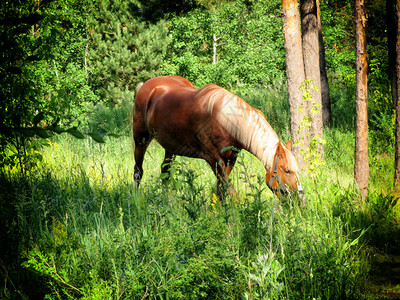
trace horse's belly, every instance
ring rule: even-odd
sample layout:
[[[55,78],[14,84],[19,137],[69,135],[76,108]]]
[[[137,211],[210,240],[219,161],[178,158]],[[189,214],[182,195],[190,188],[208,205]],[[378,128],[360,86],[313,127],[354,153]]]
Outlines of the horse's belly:
[[[178,127],[170,126],[159,131],[154,135],[157,141],[169,152],[177,155],[195,158],[201,158],[208,161],[210,158],[217,159],[222,155],[221,151],[226,147],[230,146],[239,147],[239,145],[236,140],[229,136],[225,130],[219,126],[219,125],[216,121],[208,120],[205,122],[201,122],[194,126]]]
[[[202,140],[198,139],[196,133],[189,134],[177,131],[175,132],[171,132],[171,134],[166,134],[165,132],[156,134],[155,137],[161,146],[167,151],[176,155],[197,158],[204,158],[204,153],[208,151]]]

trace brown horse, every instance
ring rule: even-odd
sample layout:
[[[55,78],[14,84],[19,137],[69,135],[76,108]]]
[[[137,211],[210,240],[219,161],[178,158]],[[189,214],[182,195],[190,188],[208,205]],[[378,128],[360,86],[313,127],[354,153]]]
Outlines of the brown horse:
[[[261,112],[253,108],[237,96],[214,84],[209,84],[200,89],[196,89],[187,79],[178,76],[155,77],[145,82],[138,91],[135,102],[133,117],[133,127],[135,166],[134,172],[135,184],[139,185],[143,172],[142,164],[146,148],[154,137],[165,149],[165,158],[161,168],[162,173],[166,173],[164,181],[170,176],[169,167],[176,155],[199,158],[204,159],[211,167],[217,178],[217,195],[222,200],[226,192],[235,193],[227,178],[235,163],[239,150],[245,149],[260,159],[266,169],[266,182],[269,188],[277,195],[287,194],[293,191],[297,191],[301,194],[304,205],[303,190],[297,174],[299,170],[298,163],[289,149],[291,142],[284,146]]]

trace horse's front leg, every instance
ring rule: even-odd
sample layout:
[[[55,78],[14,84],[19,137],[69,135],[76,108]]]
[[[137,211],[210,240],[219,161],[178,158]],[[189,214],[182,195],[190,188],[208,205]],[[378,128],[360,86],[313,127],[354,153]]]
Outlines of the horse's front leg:
[[[214,172],[217,178],[217,196],[220,200],[222,203],[226,197],[230,195],[231,196],[235,199],[238,199],[238,195],[233,186],[229,180],[229,176],[231,172],[234,165],[234,160],[233,162],[225,163],[224,161],[220,160],[217,164],[215,170],[214,168]]]

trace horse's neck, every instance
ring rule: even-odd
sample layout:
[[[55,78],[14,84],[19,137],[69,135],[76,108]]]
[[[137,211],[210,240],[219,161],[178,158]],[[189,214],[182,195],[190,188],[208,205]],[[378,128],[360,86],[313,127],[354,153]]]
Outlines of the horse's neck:
[[[241,142],[245,145],[247,150],[258,158],[263,164],[268,171],[273,168],[274,158],[276,152],[279,139],[274,130],[270,126],[262,115],[260,115],[256,122],[244,124],[241,128],[242,135],[245,138]]]
[[[220,106],[217,116],[218,122],[250,152],[258,158],[264,165],[267,170],[272,169],[274,157],[279,140],[278,136],[265,119],[261,112],[253,108],[241,99],[232,94],[219,98]],[[214,106],[216,101],[215,100],[209,103],[209,107]]]

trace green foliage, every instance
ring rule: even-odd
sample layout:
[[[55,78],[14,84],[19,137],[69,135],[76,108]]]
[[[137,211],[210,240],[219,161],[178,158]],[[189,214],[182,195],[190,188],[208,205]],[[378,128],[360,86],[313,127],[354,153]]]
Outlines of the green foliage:
[[[267,252],[267,253],[258,255],[256,262],[252,262],[252,266],[254,270],[249,275],[249,279],[255,283],[253,290],[251,294],[245,293],[245,299],[252,299],[253,297],[257,299],[272,299],[279,295],[283,292],[284,288],[284,283],[278,279],[284,269],[277,259],[275,259],[275,253],[271,254]]]
[[[379,154],[386,153],[394,153],[395,137],[395,130],[396,114],[394,110],[391,114],[382,112],[373,115],[370,119],[372,131],[371,129],[371,147],[372,151]]]
[[[36,152],[43,143],[35,139],[34,135],[41,137],[48,137],[51,131],[58,133],[59,125],[72,127],[78,125],[79,121],[78,115],[82,113],[81,101],[92,101],[96,99],[87,84],[88,75],[85,71],[85,49],[84,45],[85,27],[85,19],[80,16],[89,9],[90,5],[78,5],[77,1],[60,1],[47,3],[40,5],[35,1],[28,1],[15,3],[7,1],[1,4],[2,61],[0,65],[0,72],[3,79],[0,88],[2,100],[0,110],[0,141],[1,149],[0,166],[19,164],[21,171],[26,172],[40,157]]]
[[[176,73],[188,78],[198,85],[202,85],[211,82],[227,87],[235,86],[239,83],[248,86],[255,86],[272,82],[283,77],[285,67],[284,63],[283,36],[280,29],[279,18],[270,18],[279,14],[279,3],[268,1],[257,2],[241,1],[228,1],[228,2],[195,9],[184,15],[178,15],[172,18],[170,30],[173,37],[172,45],[168,63],[165,67],[166,73]],[[213,65],[214,45],[216,49],[216,63]]]
[[[105,102],[122,104],[133,100],[137,83],[156,75],[166,50],[169,40],[165,24],[147,25],[133,18],[127,3],[111,2],[87,2],[83,5],[74,0],[61,0],[39,5],[34,1],[15,4],[8,2],[2,3],[1,16],[2,47],[4,55],[0,68],[2,78],[1,91],[2,99],[0,117],[0,142],[1,148],[0,163],[1,167],[18,165],[24,174],[42,157],[38,151],[46,142],[39,139],[49,137],[55,133],[59,134],[66,132],[78,138],[84,138],[84,130],[78,128],[79,124],[86,123],[90,108],[101,99]],[[94,128],[85,133],[98,142],[104,142],[104,137],[107,133],[104,129]]]
[[[290,112],[286,82],[282,80],[278,80],[272,85],[265,85],[250,89],[246,87],[239,86],[235,92],[239,96],[255,108],[261,110],[264,114],[266,118],[282,140],[287,141],[290,139]]]
[[[165,22],[161,21],[155,25],[142,22],[135,17],[133,7],[129,2],[117,0],[105,0],[97,2],[95,7],[96,13],[91,15],[89,19],[90,48],[89,53],[90,69],[92,73],[91,80],[92,88],[98,97],[105,102],[116,103],[123,101],[133,101],[136,87],[139,83],[156,76],[160,74],[160,68],[167,50],[170,40]]]
[[[375,1],[367,1],[366,6],[368,17],[367,23],[368,71],[369,112],[370,127],[372,130],[372,141],[373,150],[378,152],[385,151],[392,149],[392,136],[391,132],[395,130],[394,126],[389,125],[392,114],[393,103],[389,75],[389,69],[387,31],[387,22],[388,18],[386,10],[386,1],[380,0]],[[355,86],[355,76],[354,67],[355,55],[354,26],[353,22],[354,16],[354,5],[348,1],[335,1],[327,0],[321,2],[321,13],[322,29],[324,37],[328,75],[331,81],[331,89],[339,83],[341,89],[346,86],[349,90],[353,90]],[[343,119],[351,120],[352,118],[348,116],[350,112],[354,115],[353,108],[349,110],[341,112],[347,116]],[[388,146],[383,144],[385,140],[389,140]],[[335,117],[340,117],[343,115],[339,113]],[[383,124],[378,124],[382,118]],[[353,102],[353,98],[347,100]]]
[[[368,25],[367,29],[368,41],[368,64],[369,98],[369,113],[373,115],[382,113],[391,114],[393,105],[389,74],[388,46],[387,29],[387,22],[388,18],[386,8],[386,1],[380,0],[375,1],[369,1],[368,6]]]
[[[324,145],[326,142],[320,135],[310,136],[310,128],[312,125],[312,117],[308,115],[304,117],[300,121],[298,131],[300,132],[298,133],[305,132],[308,137],[308,144],[305,144],[304,138],[300,138],[294,142],[296,144],[301,145],[300,155],[303,157],[306,164],[306,171],[310,176],[314,178],[320,175],[321,167],[326,164],[320,152],[320,147]],[[297,109],[299,114],[303,114],[305,110],[309,110],[311,114],[316,115],[318,111],[321,107],[321,105],[314,102],[313,101],[311,93],[311,89],[318,90],[318,89],[314,84],[313,86],[312,80],[304,80],[303,84],[298,89],[303,92],[302,101],[301,105]]]
[[[339,1],[325,0],[320,2],[322,30],[326,54],[326,61],[328,76],[333,83],[339,82],[352,85],[355,83],[354,63],[355,59],[354,23],[354,9],[350,1]]]
[[[199,9],[191,12],[184,16],[178,16],[170,20],[170,31],[172,34],[172,42],[170,46],[167,63],[164,65],[165,73],[169,75],[178,74],[185,77],[194,82],[199,82],[199,86],[204,83],[209,79],[206,70],[212,61],[212,50],[210,50],[212,35],[210,32],[209,25],[210,16],[208,11]]]
[[[100,131],[107,132],[107,135],[112,136],[118,136],[122,134],[126,134],[129,132],[131,123],[130,117],[131,117],[132,104],[131,100],[127,101],[123,101],[114,105],[110,105],[109,103],[103,103],[103,102],[96,104],[88,103],[86,108],[88,111],[88,119],[86,123],[87,130],[92,131]]]
[[[279,80],[284,76],[285,64],[283,44],[283,34],[281,34],[281,21],[278,17],[281,11],[280,2],[276,1],[247,1],[239,2],[235,1],[230,5],[223,5],[223,9],[216,9],[214,18],[215,22],[213,33],[222,38],[219,42],[222,44],[220,48],[219,60],[223,66],[233,74],[227,74],[229,79],[228,83],[234,85],[239,82],[247,85],[256,86],[262,84],[271,84]],[[228,20],[226,25],[222,24],[219,20]],[[263,27],[258,25],[263,23]]]
[[[195,8],[203,1],[199,0],[172,0],[168,1],[158,0],[138,0],[136,4],[134,1],[131,5],[136,5],[138,10],[138,14],[142,18],[149,21],[156,22],[162,19],[167,18],[171,14],[182,14],[186,13]]]
[[[355,119],[356,115],[355,110],[355,86],[337,85],[339,86],[331,86],[331,105],[333,113],[332,116],[331,128],[338,128],[344,131],[350,131],[354,130],[355,126]]]

